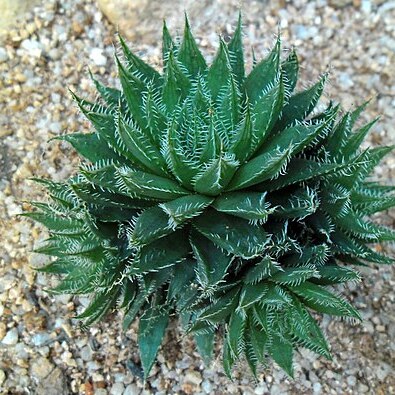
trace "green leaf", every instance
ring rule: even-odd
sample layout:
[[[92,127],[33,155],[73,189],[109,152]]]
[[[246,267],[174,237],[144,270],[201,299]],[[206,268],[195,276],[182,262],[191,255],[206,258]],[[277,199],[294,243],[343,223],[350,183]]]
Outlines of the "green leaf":
[[[327,113],[325,119],[317,123],[307,124],[296,124],[295,126],[291,126],[274,135],[265,142],[263,146],[259,151],[260,154],[273,152],[275,150],[282,150],[289,149],[293,155],[297,154],[304,149],[319,137],[327,135],[332,126],[333,122],[335,119],[337,109],[334,109]]]
[[[265,201],[266,193],[252,192],[228,192],[230,193],[225,193],[216,198],[212,206],[218,211],[222,212],[253,221],[263,223],[267,221],[269,215],[274,212],[275,208],[270,208],[270,203]]]
[[[162,53],[163,65],[166,66],[168,55],[171,50],[175,50],[176,47],[174,42],[170,34],[165,20],[163,20],[162,42]]]
[[[281,63],[281,68],[283,72],[284,76],[284,81],[286,96],[288,97],[294,90],[296,86],[298,78],[299,66],[298,58],[294,49],[292,51],[285,61]]]
[[[128,274],[132,275],[145,273],[151,271],[158,271],[167,267],[173,266],[182,261],[189,254],[189,244],[183,233],[177,232],[161,238],[152,243],[141,248],[141,249],[133,259],[130,264],[128,271]]]
[[[185,66],[188,71],[192,76],[196,76],[198,73],[203,74],[207,67],[205,60],[198,47],[192,34],[187,16],[185,15],[185,25],[183,38],[178,54],[178,60]]]
[[[199,333],[194,335],[195,340],[198,351],[206,365],[207,366],[209,366],[212,360],[214,348],[215,334],[214,330],[206,333]]]
[[[181,197],[176,199],[159,205],[165,213],[169,215],[169,220],[172,225],[175,228],[186,221],[201,214],[205,208],[209,206],[212,203],[213,199],[206,196],[200,195],[194,194],[196,195],[189,195]]]
[[[354,213],[350,212],[346,215],[335,219],[335,223],[344,231],[348,232],[356,236],[361,239],[374,242],[381,241],[391,241],[395,240],[395,232],[393,229],[383,226],[377,225],[370,221],[365,220]]]
[[[264,153],[250,160],[239,168],[226,189],[228,191],[238,190],[244,188],[260,183],[277,175],[286,164],[290,157],[290,149],[281,150],[279,149],[275,149],[269,152]]]
[[[301,188],[292,194],[285,196],[283,195],[271,198],[271,201],[275,204],[279,206],[273,214],[275,216],[282,218],[297,218],[302,219],[315,213],[319,206],[320,202],[317,195],[316,191],[308,188]]]
[[[122,182],[129,193],[133,196],[137,196],[157,199],[166,200],[172,200],[184,195],[188,195],[188,191],[183,188],[176,182],[168,178],[162,177],[148,173],[131,169],[127,167],[120,167],[117,171]]]
[[[245,80],[244,87],[247,96],[253,105],[259,97],[271,86],[278,76],[280,63],[281,42],[280,38],[278,38],[274,47],[269,55],[252,69],[252,70]]]
[[[262,252],[269,239],[267,234],[262,227],[250,225],[246,220],[220,213],[214,210],[208,210],[201,216],[194,220],[193,224],[197,230],[220,247],[233,254],[248,259],[253,258]]]
[[[140,356],[144,371],[145,380],[148,376],[155,360],[168,324],[169,315],[167,311],[160,311],[159,307],[150,307],[140,319],[138,339],[140,354]]]
[[[245,76],[244,63],[244,59],[242,39],[242,24],[241,13],[239,13],[238,23],[235,31],[232,38],[228,44],[229,56],[230,63],[232,68],[233,75],[234,75],[239,85],[242,85]]]
[[[220,43],[218,51],[216,56],[213,62],[208,71],[207,77],[207,81],[213,100],[216,100],[222,88],[227,85],[228,81],[231,77],[231,68],[228,50],[226,45],[220,37]]]
[[[239,287],[234,287],[224,295],[223,295],[217,300],[210,304],[209,307],[202,311],[197,317],[197,321],[209,321],[213,323],[218,323],[229,316],[233,312],[236,305],[238,301]]]
[[[172,112],[176,107],[178,103],[186,97],[190,89],[191,84],[189,79],[184,73],[181,69],[175,58],[173,50],[171,50],[168,56],[168,60],[166,66],[165,81],[163,85],[162,98],[168,112]]]
[[[240,294],[239,307],[241,309],[246,309],[257,302],[260,302],[264,297],[268,291],[268,286],[267,282],[261,282],[254,284],[244,284]]]
[[[147,125],[144,118],[143,105],[143,101],[142,101],[144,90],[145,92],[146,87],[144,82],[130,72],[126,70],[116,55],[115,56],[116,62],[117,62],[119,77],[122,87],[123,93],[127,103],[129,111],[132,116],[134,121],[141,127],[143,128]]]
[[[88,307],[80,314],[75,318],[84,320],[84,325],[88,326],[105,316],[110,309],[115,306],[117,299],[119,295],[120,287],[115,287],[108,292],[105,291],[96,293],[92,299]]]
[[[244,163],[244,162],[252,151],[253,126],[251,118],[250,104],[247,101],[245,113],[243,116],[243,120],[236,129],[231,141],[231,146],[230,151],[234,153],[236,158],[240,163]]]
[[[184,292],[186,288],[192,284],[195,274],[196,262],[190,258],[186,258],[186,260],[181,262],[181,264],[177,264],[174,268],[174,275],[169,285],[168,292],[168,300],[179,299]]]
[[[305,119],[313,110],[317,104],[319,100],[324,89],[324,86],[328,75],[324,74],[318,82],[310,88],[291,96],[287,104],[283,107],[282,111],[282,115],[275,127],[276,130],[281,130],[298,121]]]
[[[137,219],[133,228],[132,233],[130,239],[130,243],[135,246],[142,246],[150,243],[156,240],[173,232],[173,227],[169,223],[169,217],[160,207],[156,206],[156,207],[149,208],[143,211]]]
[[[277,263],[273,261],[270,255],[263,257],[263,259],[250,268],[246,273],[242,281],[247,284],[255,284],[259,282],[268,277],[272,276],[276,273],[283,270]]]
[[[140,79],[147,83],[151,81],[155,83],[155,85],[159,85],[161,81],[161,77],[159,73],[152,67],[146,63],[132,52],[121,35],[118,33],[119,38],[122,50],[126,60],[128,68],[128,71],[135,75]]]
[[[179,139],[179,129],[182,127],[173,119],[169,127],[165,142],[163,146],[163,151],[170,169],[176,179],[188,189],[192,189],[193,185],[192,181],[196,176],[199,170],[199,167],[190,162],[186,157],[185,147]]]
[[[376,123],[379,119],[379,116],[377,118],[360,128],[349,136],[348,140],[345,144],[343,149],[341,150],[341,154],[346,158],[347,158],[357,153],[360,146],[371,129]]]
[[[305,347],[329,359],[331,359],[329,348],[326,340],[316,321],[298,299],[299,298],[293,297],[293,303],[288,307],[287,314],[290,320],[292,334],[296,337],[297,342],[301,344]]]
[[[152,142],[147,134],[142,131],[135,123],[127,123],[119,113],[117,121],[117,127],[116,131],[120,141],[133,158],[133,162],[138,164],[143,168],[154,174],[161,176],[167,176],[166,164],[160,152]]]
[[[347,316],[361,320],[360,315],[349,303],[320,286],[309,282],[305,282],[297,286],[288,286],[289,289],[295,294],[300,297],[307,306],[316,311],[327,314],[339,316]]]
[[[225,153],[218,158],[213,160],[200,174],[198,174],[194,183],[194,188],[196,192],[212,196],[218,195],[220,191],[225,188],[231,179],[239,164],[234,155]]]
[[[299,182],[311,180],[317,178],[321,179],[325,175],[333,173],[336,171],[347,168],[348,164],[346,163],[323,163],[308,159],[296,158],[292,158],[288,163],[286,170],[281,176],[273,180],[269,183],[264,183],[256,187],[262,190],[273,191],[278,190],[284,187],[295,184]]]
[[[259,362],[264,363],[266,358],[265,357],[265,352],[268,347],[268,341],[269,339],[267,333],[258,326],[254,324],[252,320],[250,320],[248,328],[249,337],[252,347],[254,353],[256,357]]]
[[[232,368],[235,362],[236,358],[232,355],[229,345],[227,341],[223,342],[223,352],[222,359],[224,371],[228,378],[232,379]]]
[[[360,281],[360,277],[359,273],[352,269],[334,264],[326,265],[318,268],[318,272],[320,276],[320,278],[314,280],[315,283],[323,285],[337,284],[339,283],[351,281]]]
[[[203,290],[203,291],[215,286],[226,277],[227,270],[232,260],[232,256],[224,253],[210,241],[199,233],[195,231],[191,233],[190,241],[197,264],[196,271],[196,278]]]
[[[274,361],[291,377],[293,378],[294,373],[293,364],[293,348],[292,343],[279,334],[273,332],[273,336],[269,351],[269,352]]]
[[[85,158],[91,162],[98,162],[104,158],[115,161],[121,163],[126,163],[125,159],[118,155],[115,150],[110,147],[106,140],[100,138],[97,133],[74,133],[56,137],[56,139],[66,141],[71,144],[78,153]]]
[[[288,268],[284,268],[284,270],[273,275],[270,280],[276,283],[283,285],[290,285],[295,286],[299,285],[304,282],[313,277],[317,277],[318,273],[315,269],[299,267],[292,267]]]
[[[259,149],[262,145],[266,136],[280,116],[283,107],[284,97],[284,91],[283,78],[281,72],[276,77],[269,89],[265,90],[256,100],[252,107],[253,130],[252,139],[253,146],[249,156],[250,156]]]
[[[89,70],[89,74],[97,90],[102,98],[110,108],[115,108],[119,106],[119,105],[122,101],[122,92],[119,90],[115,88],[105,86],[96,79],[94,77],[91,71],[92,70]]]
[[[246,324],[246,316],[244,313],[242,314],[236,311],[232,313],[230,318],[228,327],[227,328],[226,341],[228,344],[231,352],[237,359],[243,349],[244,343],[243,345],[243,340],[244,332]]]

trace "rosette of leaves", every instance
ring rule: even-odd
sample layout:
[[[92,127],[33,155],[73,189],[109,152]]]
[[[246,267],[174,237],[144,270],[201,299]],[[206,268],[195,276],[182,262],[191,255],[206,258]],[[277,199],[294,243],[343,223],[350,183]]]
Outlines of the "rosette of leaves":
[[[298,61],[295,50],[283,57],[280,37],[269,54],[246,74],[243,53],[241,19],[229,43],[220,38],[218,51],[211,65],[207,64],[193,37],[187,19],[182,39],[174,41],[163,25],[163,72],[157,71],[132,52],[121,37],[122,57],[115,56],[121,89],[106,86],[91,76],[101,98],[96,102],[83,99],[73,93],[76,102],[93,127],[93,132],[68,134],[60,138],[71,144],[83,159],[78,173],[62,184],[40,179],[52,198],[50,203],[32,202],[38,210],[24,214],[48,227],[49,239],[36,251],[55,257],[52,263],[39,270],[60,275],[62,281],[50,292],[92,295],[92,302],[79,317],[87,326],[115,308],[124,310],[123,329],[127,329],[138,315],[139,319],[138,340],[145,377],[152,367],[171,315],[176,314],[185,330],[194,334],[197,346],[206,361],[210,359],[217,327],[223,328],[223,365],[228,376],[239,357],[245,358],[255,374],[258,365],[272,359],[292,376],[293,351],[301,345],[329,359],[330,353],[327,342],[314,317],[314,312],[360,320],[359,312],[327,286],[359,280],[359,273],[352,267],[366,263],[389,264],[393,259],[375,252],[368,244],[395,240],[395,231],[372,222],[367,216],[395,206],[394,187],[380,185],[370,178],[375,167],[393,147],[359,148],[375,121],[362,126],[354,126],[366,104],[340,115],[339,106],[331,103],[322,111],[315,110],[328,75],[323,75],[315,85],[295,92],[298,76]]]

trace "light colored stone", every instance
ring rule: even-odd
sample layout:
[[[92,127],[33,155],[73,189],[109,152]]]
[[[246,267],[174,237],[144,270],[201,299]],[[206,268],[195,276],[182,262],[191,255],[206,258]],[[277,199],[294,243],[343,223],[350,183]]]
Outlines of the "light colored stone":
[[[18,340],[18,332],[17,328],[12,328],[7,332],[5,336],[2,340],[2,343],[6,345],[13,345],[17,344]]]
[[[40,357],[33,361],[33,362],[31,366],[31,375],[37,379],[42,379],[46,377],[53,371],[54,367],[54,366],[48,359],[44,357]]]
[[[4,49],[6,48],[0,47],[0,63],[4,62],[8,60],[8,55],[6,50]]]
[[[132,383],[134,384],[129,384],[126,388],[123,394],[124,395],[138,395],[142,392],[141,391],[136,384]]]
[[[2,386],[6,378],[5,372],[4,371],[0,369],[0,386]]]
[[[110,395],[122,395],[124,392],[125,388],[123,384],[123,383],[118,382],[112,385],[110,392]]]
[[[107,62],[107,58],[103,55],[103,50],[99,48],[93,48],[91,49],[90,58],[91,60],[95,65],[100,66],[105,66]]]
[[[54,368],[50,373],[45,379],[39,381],[39,384],[36,390],[35,395],[68,395],[69,393],[65,376],[59,368]]]

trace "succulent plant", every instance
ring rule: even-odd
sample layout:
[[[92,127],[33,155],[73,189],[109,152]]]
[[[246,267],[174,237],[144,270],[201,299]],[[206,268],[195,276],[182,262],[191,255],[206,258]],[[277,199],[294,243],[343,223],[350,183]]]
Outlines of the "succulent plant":
[[[32,202],[36,210],[24,214],[48,227],[51,236],[36,251],[57,258],[39,271],[60,275],[62,281],[50,292],[92,295],[91,303],[79,317],[87,326],[114,309],[124,310],[123,326],[125,330],[139,316],[138,340],[144,372],[147,376],[154,362],[170,317],[177,314],[184,330],[194,335],[198,349],[207,362],[211,357],[216,330],[222,327],[224,371],[230,376],[235,361],[244,357],[255,375],[258,365],[271,358],[292,377],[293,371],[293,353],[300,345],[330,359],[329,346],[316,320],[316,312],[359,320],[361,316],[351,305],[331,290],[333,285],[361,279],[357,270],[351,268],[365,263],[388,264],[394,260],[375,251],[367,244],[395,240],[394,230],[373,223],[367,216],[395,206],[394,187],[381,185],[369,178],[376,165],[393,147],[359,148],[366,135],[377,120],[356,128],[356,122],[367,103],[340,115],[339,105],[331,103],[321,111],[316,110],[328,74],[307,89],[294,92],[298,77],[298,59],[294,50],[283,60],[280,36],[269,54],[246,75],[242,41],[241,18],[229,43],[220,38],[218,52],[209,67],[194,40],[187,18],[182,39],[173,41],[165,24],[163,28],[163,73],[158,72],[132,52],[120,36],[123,60],[115,56],[122,90],[108,87],[91,76],[101,98],[95,103],[72,94],[77,104],[94,128],[94,132],[68,134],[59,138],[70,143],[83,159],[77,174],[65,182],[37,179],[49,191],[50,203]]]

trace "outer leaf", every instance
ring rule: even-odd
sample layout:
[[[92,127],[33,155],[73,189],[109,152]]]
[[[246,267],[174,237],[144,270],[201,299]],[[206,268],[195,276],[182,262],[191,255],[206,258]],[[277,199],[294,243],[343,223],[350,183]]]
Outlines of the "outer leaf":
[[[295,49],[292,51],[285,61],[281,65],[282,70],[284,74],[284,79],[286,96],[288,96],[294,91],[298,78],[299,64]]]
[[[236,359],[239,356],[244,346],[243,341],[243,337],[246,324],[246,315],[238,313],[239,312],[235,312],[231,315],[227,331],[227,336],[226,340],[228,343],[231,352]]]
[[[342,299],[334,295],[321,286],[313,284],[309,282],[306,282],[298,286],[287,286],[291,291],[300,297],[307,306],[319,312],[332,315],[341,316],[347,316],[361,320],[360,314],[348,303]]]
[[[276,363],[292,378],[294,373],[293,366],[293,347],[291,343],[285,338],[278,334],[274,333],[269,351],[271,356]]]
[[[127,167],[123,167],[117,170],[120,178],[129,192],[133,195],[138,195],[143,197],[160,199],[165,200],[171,200],[188,194],[188,191],[183,188],[177,183],[170,179],[139,171],[135,171]]]
[[[207,365],[208,367],[211,362],[213,354],[214,348],[215,332],[213,331],[209,331],[211,332],[205,333],[195,334],[194,336],[195,340],[199,353],[202,357],[206,365]]]
[[[324,74],[318,82],[310,88],[295,95],[290,98],[288,104],[283,107],[282,114],[280,121],[275,126],[276,130],[281,130],[285,128],[291,124],[304,119],[310,114],[315,107],[323,91],[325,83],[327,79],[327,74]]]
[[[144,371],[144,378],[147,378],[155,360],[167,326],[169,317],[166,311],[159,312],[157,308],[152,307],[146,311],[140,320],[138,341],[140,352],[140,356]]]
[[[237,27],[231,40],[228,44],[230,62],[232,69],[234,75],[240,86],[243,83],[245,74],[244,65],[244,58],[242,40],[242,25],[241,14],[240,12]]]
[[[257,99],[262,95],[262,92],[264,92],[271,86],[278,76],[280,63],[280,59],[281,43],[280,38],[278,38],[274,47],[271,52],[267,57],[254,67],[250,74],[249,74],[245,80],[244,87],[247,95],[251,103],[254,104]]]
[[[185,66],[188,71],[192,76],[196,76],[198,73],[202,74],[206,70],[207,66],[205,60],[198,47],[192,34],[187,16],[185,14],[185,24],[183,40],[180,47],[178,54],[178,60]]]

